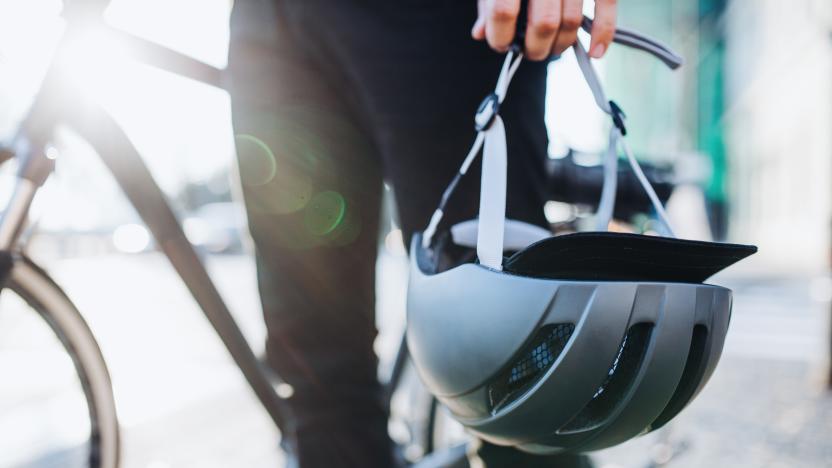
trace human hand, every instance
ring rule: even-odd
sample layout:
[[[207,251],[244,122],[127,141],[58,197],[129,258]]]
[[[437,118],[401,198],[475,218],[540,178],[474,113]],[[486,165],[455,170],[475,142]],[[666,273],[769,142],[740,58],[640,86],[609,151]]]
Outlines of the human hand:
[[[477,40],[485,40],[495,51],[505,52],[514,40],[518,20],[527,22],[524,46],[524,55],[531,60],[543,60],[553,55],[558,55],[574,44],[582,21],[583,0],[528,0],[528,11],[527,18],[518,18],[522,0],[478,0],[478,18],[472,29],[472,37]],[[595,14],[591,33],[590,56],[596,58],[602,57],[612,41],[615,32],[616,16],[616,0],[595,0]]]

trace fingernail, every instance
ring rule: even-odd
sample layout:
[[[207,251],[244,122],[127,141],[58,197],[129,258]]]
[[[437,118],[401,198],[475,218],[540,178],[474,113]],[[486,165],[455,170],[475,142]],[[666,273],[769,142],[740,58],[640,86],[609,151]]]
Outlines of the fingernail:
[[[594,58],[601,58],[604,54],[606,50],[606,45],[603,43],[599,43],[592,47],[592,48],[590,52],[590,56]]]

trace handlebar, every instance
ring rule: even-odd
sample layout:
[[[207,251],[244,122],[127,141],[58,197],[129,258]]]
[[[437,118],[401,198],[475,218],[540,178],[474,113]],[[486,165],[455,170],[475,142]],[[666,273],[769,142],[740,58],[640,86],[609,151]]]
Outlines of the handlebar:
[[[548,159],[546,168],[548,196],[550,200],[597,208],[601,195],[604,178],[604,169],[602,165],[589,166],[578,164],[575,160],[574,151],[570,150],[566,157],[555,159]],[[614,218],[625,220],[639,213],[648,213],[652,207],[651,202],[635,175],[627,164],[619,164]],[[640,164],[645,175],[663,204],[668,200],[676,185],[673,181],[673,169],[669,166],[664,167],[642,162]]]
[[[679,68],[684,63],[684,59],[678,54],[658,41],[642,34],[622,27],[616,27],[613,39],[613,42],[648,53],[661,61],[672,70]],[[513,46],[522,51],[527,27],[526,21],[528,9],[528,0],[521,0],[518,18]],[[584,15],[581,24],[581,29],[591,34],[594,20]]]
[[[671,69],[675,70],[684,64],[684,59],[674,51],[655,40],[642,34],[621,27],[617,27],[614,35],[613,42],[649,53],[661,61]],[[581,28],[588,32],[592,31],[593,20],[584,15]]]

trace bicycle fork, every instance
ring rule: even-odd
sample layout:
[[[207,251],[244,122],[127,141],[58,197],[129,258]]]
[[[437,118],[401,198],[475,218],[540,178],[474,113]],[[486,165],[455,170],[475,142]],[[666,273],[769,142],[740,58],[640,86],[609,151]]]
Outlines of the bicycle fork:
[[[0,289],[1,291],[11,270],[13,262],[13,252],[25,227],[31,205],[38,190],[46,180],[54,167],[54,155],[51,151],[41,150],[33,150],[32,146],[28,141],[19,139],[16,144],[16,150],[13,157],[18,161],[19,166],[15,179],[11,197],[5,211],[0,214]]]

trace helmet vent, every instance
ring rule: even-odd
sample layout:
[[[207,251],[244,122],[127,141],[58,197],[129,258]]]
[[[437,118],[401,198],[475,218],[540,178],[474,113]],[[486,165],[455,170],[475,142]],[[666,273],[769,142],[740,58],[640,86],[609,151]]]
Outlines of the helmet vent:
[[[698,387],[705,369],[706,348],[708,333],[706,325],[699,324],[694,326],[690,348],[682,375],[674,393],[662,412],[651,425],[650,430],[654,430],[661,427],[674,417],[684,408],[694,395]]]
[[[589,403],[570,421],[558,431],[559,433],[578,432],[596,427],[606,420],[633,384],[648,347],[653,326],[649,323],[641,323],[631,326],[622,342],[616,355],[603,382],[598,388]]]
[[[494,382],[488,388],[489,403],[493,412],[515,400],[539,380],[542,375],[554,364],[566,346],[575,329],[574,324],[569,323],[547,324],[540,328],[530,342],[519,354],[510,366],[495,378]]]

